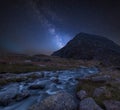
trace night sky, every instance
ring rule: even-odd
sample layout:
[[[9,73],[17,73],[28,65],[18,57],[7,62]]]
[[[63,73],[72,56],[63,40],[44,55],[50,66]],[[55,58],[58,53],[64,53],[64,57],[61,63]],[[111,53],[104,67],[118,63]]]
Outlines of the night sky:
[[[120,44],[120,1],[118,0],[0,0],[0,47],[3,48],[3,47],[16,52],[27,53],[38,53],[51,54],[52,52],[57,50],[61,48],[71,39],[77,34],[81,32],[89,33],[91,34],[95,34],[107,37],[117,43]]]

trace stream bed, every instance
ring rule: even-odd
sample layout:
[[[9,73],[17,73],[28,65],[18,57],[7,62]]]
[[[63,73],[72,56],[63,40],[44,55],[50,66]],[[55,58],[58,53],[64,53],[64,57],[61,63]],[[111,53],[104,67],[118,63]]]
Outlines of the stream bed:
[[[71,70],[53,71],[32,72],[28,73],[14,74],[8,73],[4,74],[3,78],[4,77],[13,78],[19,77],[20,78],[26,78],[27,76],[27,80],[21,82],[17,82],[9,84],[0,88],[0,110],[26,110],[35,103],[39,102],[45,98],[51,95],[55,94],[60,91],[66,91],[70,93],[70,94],[74,94],[76,87],[76,86],[78,83],[77,77],[78,78],[84,78],[91,75],[97,74],[101,71],[98,68],[94,67],[82,67],[75,69]],[[33,79],[30,77],[29,77],[31,74],[39,77],[37,79]]]

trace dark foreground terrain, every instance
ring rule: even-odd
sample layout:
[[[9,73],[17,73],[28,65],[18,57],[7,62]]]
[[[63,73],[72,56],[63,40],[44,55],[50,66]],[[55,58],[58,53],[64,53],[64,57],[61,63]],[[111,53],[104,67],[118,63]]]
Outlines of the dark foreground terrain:
[[[119,110],[120,106],[120,67],[112,65],[113,66],[105,66],[98,61],[90,60],[77,60],[54,57],[42,55],[30,56],[22,55],[13,55],[7,56],[3,55],[1,59],[0,73],[0,109],[3,110]]]

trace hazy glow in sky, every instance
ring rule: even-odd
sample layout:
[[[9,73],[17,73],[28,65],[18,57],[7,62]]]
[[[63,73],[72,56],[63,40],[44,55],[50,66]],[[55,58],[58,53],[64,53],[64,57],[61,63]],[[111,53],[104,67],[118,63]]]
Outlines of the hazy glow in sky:
[[[34,1],[30,1],[30,3],[33,8],[33,9],[36,13],[39,18],[40,21],[43,27],[45,27],[46,31],[48,31],[53,38],[55,43],[56,43],[57,48],[59,49],[63,47],[66,43],[67,42],[69,42],[67,40],[63,41],[62,37],[60,36],[60,32],[57,32],[56,30],[57,28],[55,24],[50,21],[51,18],[53,21],[57,19],[54,17],[58,17],[57,16],[55,12],[51,10],[49,6],[47,7],[46,3],[43,7],[38,8],[37,1],[36,0]],[[57,22],[59,21],[61,20],[57,20]]]
[[[59,35],[59,33],[58,35],[55,29],[56,28],[50,28],[49,30],[50,34],[55,38],[53,38],[56,43],[59,49],[60,48],[61,48],[65,45],[62,39]]]

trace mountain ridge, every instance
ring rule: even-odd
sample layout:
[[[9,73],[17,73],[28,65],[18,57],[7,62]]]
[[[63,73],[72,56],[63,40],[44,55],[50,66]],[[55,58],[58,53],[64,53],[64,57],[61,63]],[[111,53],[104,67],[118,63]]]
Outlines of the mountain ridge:
[[[64,58],[82,59],[91,60],[100,60],[108,62],[112,62],[109,60],[112,60],[113,64],[115,59],[115,63],[117,59],[120,59],[120,46],[115,43],[111,40],[108,39],[108,38],[101,36],[90,34],[84,33],[80,33],[78,34],[71,40],[61,49],[53,53],[52,56],[58,56]]]

